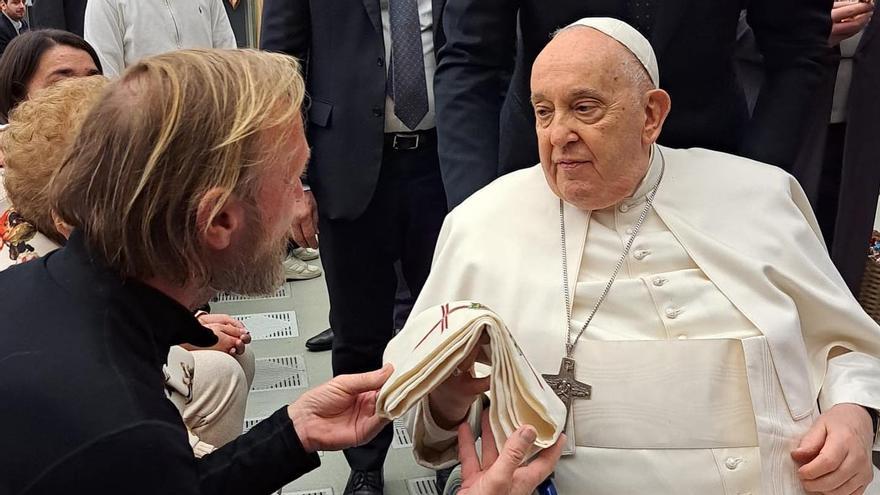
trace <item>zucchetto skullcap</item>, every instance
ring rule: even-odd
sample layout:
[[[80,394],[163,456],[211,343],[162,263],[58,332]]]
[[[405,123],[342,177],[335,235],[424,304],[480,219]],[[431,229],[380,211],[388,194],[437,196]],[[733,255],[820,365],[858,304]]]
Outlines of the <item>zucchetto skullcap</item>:
[[[638,31],[628,24],[618,19],[603,17],[587,17],[568,25],[565,29],[576,26],[583,26],[595,29],[616,40],[629,50],[639,61],[646,70],[655,87],[659,87],[659,69],[655,53],[649,41]]]

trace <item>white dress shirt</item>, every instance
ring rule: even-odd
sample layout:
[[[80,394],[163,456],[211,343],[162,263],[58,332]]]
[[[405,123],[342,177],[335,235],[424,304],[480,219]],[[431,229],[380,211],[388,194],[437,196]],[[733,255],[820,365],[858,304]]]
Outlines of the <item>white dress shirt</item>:
[[[840,43],[841,57],[836,76],[836,81],[833,96],[833,100],[831,118],[830,123],[841,123],[846,121],[848,99],[850,86],[852,81],[853,63],[852,59],[857,49],[864,31],[862,31]]]
[[[427,87],[428,105],[428,112],[422,120],[414,130],[427,130],[435,127],[435,109],[433,83],[433,79],[436,68],[436,60],[434,52],[434,42],[432,0],[418,0],[418,13],[420,21],[422,46],[424,56],[425,78]],[[392,45],[389,6],[389,0],[380,0],[381,14],[386,60],[386,74],[390,66],[392,57],[391,50]],[[385,132],[409,132],[410,130],[394,113],[394,103],[392,99],[386,96],[385,113]],[[390,73],[386,77],[390,84]]]

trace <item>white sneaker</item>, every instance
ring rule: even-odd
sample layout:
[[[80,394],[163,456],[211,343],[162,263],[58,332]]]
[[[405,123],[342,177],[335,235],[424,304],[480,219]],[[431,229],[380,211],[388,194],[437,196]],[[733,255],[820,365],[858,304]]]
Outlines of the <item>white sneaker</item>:
[[[317,259],[319,256],[318,250],[306,247],[300,247],[294,249],[292,253],[293,256],[303,261],[309,261]]]
[[[322,270],[318,267],[307,263],[296,257],[289,257],[284,261],[285,275],[287,280],[306,280],[318,277],[322,274]]]

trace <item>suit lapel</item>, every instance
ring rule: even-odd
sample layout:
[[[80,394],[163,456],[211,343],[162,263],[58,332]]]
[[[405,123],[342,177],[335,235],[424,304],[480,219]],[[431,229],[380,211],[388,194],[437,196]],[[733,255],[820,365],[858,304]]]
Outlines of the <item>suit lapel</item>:
[[[363,0],[364,6],[374,28],[381,38],[383,35],[383,31],[381,19],[381,12],[379,0]]]
[[[677,30],[681,21],[684,16],[687,5],[692,0],[664,0],[656,3],[656,20],[652,32],[651,43],[656,55],[659,57]]]

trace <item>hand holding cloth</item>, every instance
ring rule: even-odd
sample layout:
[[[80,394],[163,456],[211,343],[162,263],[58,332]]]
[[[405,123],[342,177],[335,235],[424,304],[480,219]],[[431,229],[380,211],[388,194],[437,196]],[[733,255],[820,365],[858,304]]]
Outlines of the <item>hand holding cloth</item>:
[[[483,345],[480,361],[490,366],[490,389],[488,393],[492,406],[489,411],[489,424],[498,443],[503,444],[520,426],[531,425],[538,432],[534,444],[535,450],[551,447],[565,428],[566,408],[540,375],[529,363],[506,326],[497,314],[479,303],[460,301],[433,307],[409,320],[402,331],[389,343],[384,355],[384,363],[393,363],[395,371],[380,391],[377,401],[377,414],[391,420],[400,417],[455,373],[479,343],[484,333],[488,336],[489,343]]]

